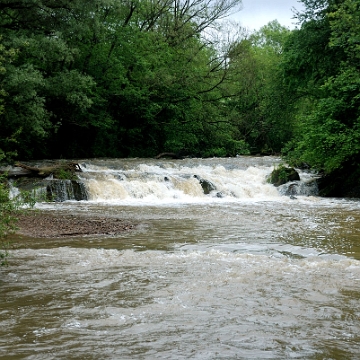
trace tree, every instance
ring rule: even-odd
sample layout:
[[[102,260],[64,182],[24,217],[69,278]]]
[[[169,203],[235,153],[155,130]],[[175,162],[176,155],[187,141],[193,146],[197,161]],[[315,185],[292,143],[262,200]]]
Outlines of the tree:
[[[73,2],[44,0],[20,1],[1,3],[0,26],[7,44],[19,48],[19,55],[13,65],[9,65],[3,82],[9,95],[7,109],[0,119],[0,124],[8,134],[21,125],[22,130],[19,141],[19,155],[23,158],[47,156],[149,156],[173,146],[180,148],[190,148],[195,151],[211,146],[216,137],[217,131],[225,132],[231,144],[233,127],[212,120],[223,113],[216,110],[222,98],[229,96],[227,89],[230,80],[227,52],[219,52],[209,34],[209,29],[218,27],[217,22],[241,4],[241,0],[200,0],[182,1],[158,0],[121,2],[113,0],[90,1],[78,0]]]
[[[285,48],[283,67],[290,91],[299,98],[297,102],[297,134],[293,141],[288,144],[284,150],[288,161],[296,165],[306,164],[322,172],[324,176],[321,182],[321,194],[332,196],[360,196],[354,189],[359,188],[360,164],[360,148],[359,144],[360,136],[360,98],[359,35],[360,6],[358,1],[352,0],[342,0],[314,1],[303,1],[306,6],[305,12],[298,17],[302,22],[301,29],[293,32]]]
[[[260,29],[238,43],[231,55],[231,66],[236,74],[232,80],[238,85],[238,95],[230,100],[228,105],[234,107],[232,119],[242,137],[251,147],[252,152],[269,153],[279,152],[283,146],[292,136],[292,113],[289,105],[290,99],[284,90],[279,66],[282,58],[284,44],[289,34],[289,30],[282,26],[275,20]]]
[[[0,27],[2,31],[4,44],[9,47],[17,49],[18,53],[15,59],[5,66],[6,71],[2,79],[2,85],[7,94],[5,111],[0,116],[0,124],[3,134],[8,137],[16,131],[22,130],[17,137],[18,155],[25,158],[47,155],[47,140],[61,127],[62,122],[73,122],[76,117],[76,122],[83,123],[86,118],[84,111],[91,106],[90,90],[95,85],[88,76],[71,67],[78,52],[75,47],[70,47],[64,37],[64,29],[73,25],[76,20],[71,16],[80,2],[61,2],[35,0],[30,2],[26,1],[2,2],[1,6]]]
[[[304,22],[301,28],[293,34],[287,48],[287,62],[285,68],[290,84],[296,84],[296,91],[312,99],[313,105],[307,108],[305,112],[299,114],[299,137],[289,153],[289,159],[305,162],[318,169],[330,173],[350,164],[357,166],[360,149],[359,141],[360,137],[360,69],[358,60],[360,55],[359,34],[360,6],[358,2],[352,0],[325,3],[321,3],[325,8],[321,11],[322,17],[317,16]],[[300,51],[301,44],[315,38],[305,50]],[[300,73],[303,66],[308,68],[305,75]],[[311,2],[304,2],[308,6],[316,6]],[[309,12],[315,8],[307,8]]]
[[[103,111],[112,131],[106,129],[96,132],[94,150],[97,156],[104,155],[109,148],[104,143],[111,144],[112,153],[116,156],[151,156],[164,151],[176,151],[185,148],[190,152],[196,153],[211,145],[219,128],[213,119],[218,117],[219,113],[216,109],[229,81],[228,70],[226,63],[227,56],[216,51],[212,39],[203,37],[202,31],[208,26],[215,26],[214,22],[228,11],[230,7],[236,5],[239,1],[220,1],[209,4],[203,1],[143,3],[141,7],[134,3],[119,12],[116,8],[111,7],[104,15],[107,24],[113,23],[111,36],[107,34],[109,41],[98,41],[99,34],[107,33],[107,28],[97,32],[90,38],[95,40],[81,48],[83,68],[97,83]]]
[[[15,58],[16,52],[14,49],[6,49],[2,42],[2,38],[0,35],[0,115],[4,113],[5,109],[4,104],[7,94],[3,87],[2,79],[6,70],[5,65],[9,63]],[[0,162],[4,160],[8,160],[15,156],[16,152],[10,150],[11,144],[16,142],[15,137],[19,130],[15,131],[11,136],[6,136],[3,132],[0,138]]]

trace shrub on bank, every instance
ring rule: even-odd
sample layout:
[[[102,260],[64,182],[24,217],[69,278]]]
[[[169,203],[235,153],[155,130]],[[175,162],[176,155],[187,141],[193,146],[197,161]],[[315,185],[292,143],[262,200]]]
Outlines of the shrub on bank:
[[[32,196],[28,193],[22,193],[16,196],[12,197],[10,193],[10,190],[6,176],[1,176],[0,179],[0,266],[7,265],[7,259],[9,255],[10,244],[5,240],[8,235],[16,230],[17,215],[21,212],[25,211],[26,208],[34,206],[34,200]]]

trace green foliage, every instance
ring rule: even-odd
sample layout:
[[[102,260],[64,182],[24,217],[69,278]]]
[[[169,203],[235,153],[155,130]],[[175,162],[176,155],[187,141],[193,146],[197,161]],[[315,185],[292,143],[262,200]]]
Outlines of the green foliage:
[[[299,30],[295,32],[288,44],[285,67],[290,84],[296,84],[295,90],[304,97],[312,98],[312,105],[304,108],[298,112],[298,135],[286,149],[289,162],[304,162],[327,173],[331,173],[349,163],[360,165],[358,160],[360,152],[360,70],[359,61],[360,55],[359,38],[360,9],[358,1],[347,0],[339,2],[331,2],[321,10],[321,15],[306,21]],[[309,70],[305,73],[301,71],[300,63]],[[305,41],[308,45],[307,50],[301,49]],[[316,40],[309,43],[312,38]]]
[[[284,182],[286,182],[287,178],[287,168],[284,164],[280,164],[276,166],[270,175],[268,179],[268,182],[273,184],[279,182],[279,181]]]
[[[1,218],[0,227],[0,238],[4,237],[10,233],[15,229],[16,219],[15,215],[20,213],[24,209],[28,206],[32,207],[35,203],[34,199],[31,194],[25,192],[21,193],[14,197],[11,197],[10,192],[9,186],[5,177],[0,177],[0,220]]]
[[[240,0],[194,1],[175,3],[164,0],[158,2],[146,1],[119,2],[114,0],[58,2],[39,0],[27,1],[21,0],[15,3],[6,2],[1,9],[0,27],[7,45],[18,49],[18,55],[12,64],[7,64],[3,81],[4,89],[8,94],[6,110],[0,117],[1,131],[8,139],[19,130],[16,147],[20,158],[99,156],[151,156],[173,145],[199,154],[207,149],[225,147],[226,153],[233,152],[226,144],[218,144],[226,132],[225,138],[240,141],[236,128],[226,114],[227,110],[221,101],[232,96],[236,90],[231,84],[232,76],[227,65],[228,49],[221,51],[216,38],[203,38],[204,30],[217,27],[217,22],[240,4]]]
[[[76,174],[71,171],[63,169],[59,168],[61,169],[57,169],[53,174],[54,178],[62,180],[78,180],[78,178]]]
[[[62,158],[101,156],[153,156],[161,152],[182,152],[198,156],[233,156],[250,153],[271,154],[278,153],[285,147],[289,161],[305,162],[329,172],[349,161],[357,161],[359,133],[359,2],[354,0],[302,0],[306,10],[297,15],[302,28],[291,31],[274,21],[250,35],[243,34],[229,42],[219,41],[219,35],[228,36],[218,31],[212,38],[208,30],[225,28],[219,21],[240,4],[240,0],[190,1],[174,3],[168,0],[119,2],[115,0],[75,1],[20,0],[1,4],[0,28],[2,36],[0,43],[0,159],[11,160],[16,154],[22,158]]]
[[[35,200],[33,195],[27,192],[23,192],[15,196],[10,196],[10,188],[6,177],[1,175],[0,180],[0,266],[7,265],[7,259],[9,255],[10,243],[6,239],[7,236],[12,233],[16,230],[17,216],[28,208],[35,206]]]
[[[0,35],[0,116],[4,113],[5,109],[4,103],[7,96],[8,95],[3,86],[3,80],[6,70],[5,65],[10,64],[16,55],[16,51],[13,49],[6,49],[2,42],[2,38]],[[16,142],[16,136],[19,132],[19,129],[13,133],[7,136],[3,136],[6,134],[2,131],[0,137],[0,162],[6,160],[10,160],[16,155],[16,151],[10,150],[12,145]]]
[[[18,211],[19,207],[17,200],[10,200],[9,191],[4,177],[1,177],[0,180],[0,266],[7,265],[7,259],[9,255],[9,251],[10,244],[4,240],[6,236],[11,232],[15,230],[16,226],[16,217],[13,215]]]
[[[10,243],[8,242],[6,242],[0,239],[0,266],[7,266],[8,264],[8,258],[10,255],[9,251],[10,247]]]
[[[290,31],[280,25],[277,21],[273,21],[237,44],[231,55],[231,66],[234,71],[234,81],[236,81],[238,94],[229,101],[229,107],[234,107],[230,116],[238,131],[238,137],[247,142],[250,146],[252,152],[270,154],[279,152],[285,143],[291,138],[293,131],[293,112],[291,106],[291,100],[283,85],[283,79],[280,69],[284,44],[289,35]]]
[[[72,68],[74,62],[79,53],[77,49],[71,46],[68,39],[64,40],[64,30],[73,24],[74,17],[67,17],[67,21],[62,20],[71,13],[75,14],[75,8],[80,5],[78,1],[74,1],[71,5],[60,2],[56,4],[46,1],[37,0],[32,2],[20,1],[15,4],[9,2],[2,5],[2,13],[0,19],[4,43],[8,47],[17,49],[16,56],[4,66],[5,70],[1,81],[2,87],[7,95],[6,99],[5,110],[0,116],[0,124],[2,135],[9,140],[17,132],[16,147],[18,155],[24,158],[46,156],[49,150],[49,146],[60,127],[67,123],[83,124],[85,119],[84,110],[88,109],[91,104],[89,97],[90,88],[94,85],[89,77]]]
[[[0,184],[0,216],[1,220],[0,227],[0,238],[4,237],[10,231],[14,229],[14,225],[15,219],[10,215],[13,211],[17,210],[17,202],[11,202],[9,196],[9,191],[2,177]]]

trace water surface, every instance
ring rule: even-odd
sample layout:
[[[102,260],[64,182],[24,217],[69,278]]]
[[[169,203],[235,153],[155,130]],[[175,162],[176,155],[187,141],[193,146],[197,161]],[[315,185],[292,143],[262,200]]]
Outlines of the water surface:
[[[90,201],[36,205],[43,211],[79,214],[94,214],[131,220],[139,224],[135,231],[127,232],[115,237],[90,237],[47,240],[17,237],[9,267],[0,270],[0,358],[9,359],[331,359],[358,359],[360,352],[360,246],[360,202],[343,199],[323,199],[316,196],[297,196],[296,201],[282,195],[265,180],[278,159],[270,157],[173,161],[133,160],[84,160],[85,171],[83,176],[91,195]],[[198,180],[193,175],[212,181],[217,190],[204,194]],[[304,181],[308,181],[309,174],[301,174]]]

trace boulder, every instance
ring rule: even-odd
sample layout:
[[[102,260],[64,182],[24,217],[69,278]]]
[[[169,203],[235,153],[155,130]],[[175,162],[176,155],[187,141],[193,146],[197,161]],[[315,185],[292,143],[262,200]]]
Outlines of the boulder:
[[[309,181],[299,181],[289,182],[278,187],[278,190],[281,195],[290,196],[290,198],[296,196],[317,196],[319,193],[318,187],[316,178]]]
[[[285,165],[280,165],[273,170],[269,177],[268,181],[272,184],[277,187],[286,183],[290,181],[296,181],[300,180],[300,177],[298,172],[293,168],[284,166]]]
[[[49,163],[43,164],[43,166],[31,166],[17,162],[14,167],[9,167],[2,170],[9,179],[12,188],[22,191],[28,192],[34,195],[37,201],[53,201],[60,202],[68,200],[88,200],[88,193],[85,185],[78,177],[76,173],[82,171],[80,165],[74,162],[62,162],[52,161]]]
[[[338,169],[329,174],[325,174],[319,180],[318,178],[319,194],[320,196],[331,197],[360,198],[360,167],[355,163],[353,164],[349,162],[345,164],[341,169]]]
[[[79,201],[84,200],[88,200],[88,193],[85,186],[81,181],[75,180],[65,180],[53,179],[51,180],[43,180],[43,183],[46,187],[46,199],[49,201],[61,202],[69,200],[74,200]]]
[[[211,182],[205,179],[204,179],[197,175],[194,175],[194,178],[198,179],[205,195],[210,194],[211,191],[216,190],[216,189],[215,185]]]

